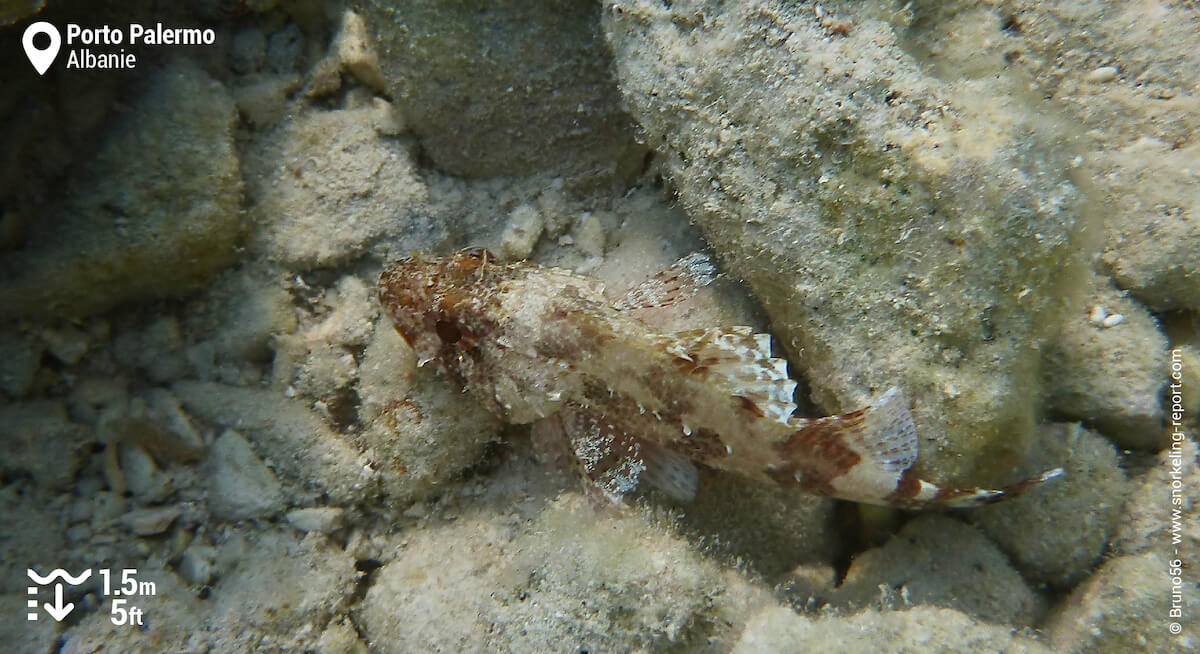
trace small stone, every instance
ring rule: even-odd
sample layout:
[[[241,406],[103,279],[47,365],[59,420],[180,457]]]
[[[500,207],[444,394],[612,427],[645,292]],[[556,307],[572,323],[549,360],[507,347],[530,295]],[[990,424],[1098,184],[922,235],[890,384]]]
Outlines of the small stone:
[[[1105,317],[1101,322],[1101,326],[1105,328],[1110,328],[1122,324],[1125,320],[1125,315],[1117,313],[1119,314],[1112,314]]]
[[[337,620],[330,623],[318,640],[317,647],[319,654],[366,654],[369,650],[359,637],[355,628],[345,620]]]
[[[215,552],[212,547],[202,546],[191,546],[182,553],[177,569],[181,577],[193,585],[208,585],[215,576],[216,567],[214,562]]]
[[[1107,311],[1102,305],[1094,305],[1089,314],[1089,319],[1093,324],[1100,325],[1107,317]]]
[[[344,509],[335,507],[313,507],[293,510],[287,513],[285,517],[289,524],[298,529],[305,532],[313,532],[328,533],[339,529],[344,523]]]
[[[361,16],[353,11],[348,10],[343,14],[341,29],[335,39],[333,47],[342,66],[364,84],[378,91],[385,91],[387,83],[380,68],[379,61],[367,32],[366,26]]]
[[[89,339],[86,333],[73,327],[67,327],[59,329],[47,329],[42,333],[42,337],[50,353],[61,362],[67,365],[73,365],[79,362],[86,354],[89,348]]]
[[[98,529],[117,519],[125,512],[127,500],[119,495],[108,491],[98,491],[92,495],[89,518],[93,529]]]
[[[68,544],[77,545],[87,540],[91,535],[91,530],[87,524],[76,524],[67,528],[65,535]]]
[[[1111,81],[1117,78],[1119,71],[1117,67],[1113,66],[1101,66],[1091,71],[1084,75],[1084,80],[1091,83],[1103,83]]]
[[[511,261],[527,259],[541,236],[545,227],[544,219],[537,209],[527,204],[521,204],[510,213],[508,223],[501,238],[499,255],[505,260]]]
[[[139,536],[150,536],[165,532],[181,513],[181,509],[177,505],[157,508],[147,509],[138,509],[124,514],[120,519],[120,523]]]
[[[209,498],[209,507],[216,518],[233,521],[255,518],[264,518],[279,513],[284,508],[284,499],[281,488],[274,474],[257,456],[249,443],[237,431],[227,430],[214,442],[210,456],[212,486]]]
[[[120,445],[118,457],[122,472],[129,492],[142,503],[151,503],[163,500],[172,490],[171,479],[159,469],[154,460],[146,451],[139,447]]]
[[[598,217],[589,212],[580,219],[575,231],[575,242],[580,251],[591,257],[603,256],[606,238],[604,225]]]

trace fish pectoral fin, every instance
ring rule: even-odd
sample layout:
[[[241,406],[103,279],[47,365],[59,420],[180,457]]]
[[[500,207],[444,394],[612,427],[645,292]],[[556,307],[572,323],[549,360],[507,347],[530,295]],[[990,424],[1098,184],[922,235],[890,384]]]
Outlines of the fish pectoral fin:
[[[658,443],[632,435],[623,429],[619,423],[594,410],[569,406],[561,411],[563,428],[585,476],[613,501],[619,501],[626,494],[636,489],[639,483],[644,482],[658,489],[671,498],[681,501],[691,501],[696,494],[698,479],[697,470],[690,460]]]

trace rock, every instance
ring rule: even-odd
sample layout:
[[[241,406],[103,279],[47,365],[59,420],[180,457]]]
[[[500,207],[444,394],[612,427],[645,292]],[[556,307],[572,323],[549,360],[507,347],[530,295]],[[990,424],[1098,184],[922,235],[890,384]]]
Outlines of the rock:
[[[297,529],[304,532],[313,532],[328,533],[341,528],[345,521],[345,510],[337,507],[315,507],[292,510],[288,512],[285,517],[288,523]]]
[[[239,273],[222,275],[209,286],[205,295],[205,311],[193,317],[188,331],[208,337],[203,343],[209,349],[207,365],[192,367],[202,379],[212,379],[216,376],[211,366],[223,363],[262,362],[271,361],[273,339],[296,331],[297,319],[292,297],[278,280],[260,272],[237,271]]]
[[[141,371],[153,381],[160,382],[175,379],[187,372],[188,366],[185,354],[186,345],[181,326],[174,316],[166,315],[158,318],[146,325],[123,329],[118,331],[112,343],[111,351],[117,362],[123,366]]]
[[[368,654],[368,647],[359,637],[356,629],[349,620],[338,620],[330,622],[318,640],[317,649],[318,654]]]
[[[412,533],[403,551],[379,570],[363,604],[362,623],[366,638],[384,651],[630,651],[675,648],[685,651],[704,645],[708,636],[718,637],[721,624],[716,621],[730,601],[720,590],[726,585],[715,567],[686,544],[631,512],[598,516],[576,502],[557,502],[547,508],[532,525],[514,527],[512,521],[472,517]]]
[[[983,531],[1011,557],[1018,568],[1032,582],[1049,584],[1057,588],[1070,588],[1091,573],[1107,550],[1109,541],[1122,523],[1122,510],[1129,488],[1118,452],[1106,439],[1078,425],[1051,424],[1042,428],[1038,441],[1044,444],[1030,461],[1012,473],[1015,480],[1055,467],[1063,467],[1067,473],[1025,496],[970,511],[965,516]]]
[[[429,367],[418,370],[407,396],[397,392],[361,435],[371,467],[379,472],[383,491],[389,502],[402,509],[413,502],[438,493],[445,485],[481,459],[488,443],[497,440],[501,426],[497,419],[472,400],[464,402],[462,392],[450,381],[438,376]]]
[[[412,384],[412,377],[416,369],[416,359],[411,347],[395,329],[389,317],[384,315],[378,318],[373,332],[374,336],[364,350],[359,367],[358,393],[360,400],[357,417],[362,424],[370,424],[391,404],[406,397]]]
[[[39,367],[43,348],[40,342],[24,334],[3,328],[0,332],[0,389],[14,399],[22,397],[29,393],[33,385],[35,375]]]
[[[209,460],[210,464],[211,491],[208,498],[208,505],[213,516],[219,519],[232,521],[270,517],[282,511],[285,505],[282,490],[272,471],[257,456],[249,443],[237,431],[227,430],[214,442]]]
[[[102,311],[123,301],[182,294],[198,287],[215,271],[233,262],[238,256],[236,245],[243,231],[239,164],[232,142],[232,127],[236,117],[232,101],[224,87],[192,64],[177,63],[155,73],[144,93],[132,100],[130,111],[115,123],[95,154],[82,159],[56,201],[43,212],[48,218],[34,225],[23,249],[5,256],[0,286],[0,316],[78,316]]]
[[[127,490],[140,502],[146,504],[159,502],[165,499],[173,490],[171,478],[158,468],[153,459],[145,450],[135,446],[119,446],[114,442],[113,447],[119,447],[119,462]]]
[[[1163,409],[1160,397],[1167,379],[1167,343],[1157,321],[1146,309],[1123,296],[1100,278],[1093,275],[1091,290],[1082,303],[1075,306],[1047,351],[1045,387],[1049,394],[1048,403],[1059,416],[1088,422],[1124,448],[1157,449],[1166,443],[1162,429]],[[1104,326],[1113,315],[1122,315],[1124,320],[1110,328]],[[1091,321],[1089,313],[1105,313],[1098,321]]]
[[[112,409],[100,421],[100,430],[107,443],[140,449],[150,456],[160,467],[175,463],[192,463],[202,460],[206,453],[206,448],[200,435],[192,425],[190,419],[183,411],[178,400],[166,389],[156,388],[136,397],[129,403],[128,410]]]
[[[203,589],[187,586],[190,581],[152,560],[138,565],[138,579],[154,581],[157,587],[152,606],[141,603],[153,628],[141,629],[112,625],[108,611],[95,611],[85,614],[77,624],[66,627],[61,635],[63,652],[124,651],[253,651],[265,648],[286,651],[316,651],[322,624],[342,618],[359,580],[353,561],[338,547],[319,537],[297,538],[290,530],[258,529],[251,532],[232,529],[201,557],[213,556],[213,566],[222,573]]]
[[[1046,608],[1046,601],[1033,591],[1011,566],[1004,554],[977,529],[949,518],[931,514],[921,516],[909,523],[883,545],[856,556],[842,584],[830,598],[830,605],[849,609],[902,609],[922,605],[952,608],[985,622],[1031,626],[1037,622]]]
[[[809,7],[761,1],[696,11],[637,0],[610,5],[604,19],[622,93],[687,209],[730,272],[743,279],[761,301],[783,346],[811,383],[813,399],[827,413],[857,409],[896,384],[912,398],[922,442],[922,472],[933,481],[966,485],[1012,467],[1028,450],[1040,390],[1035,378],[1040,344],[1055,327],[1068,289],[1058,283],[1083,263],[1076,245],[1078,192],[1068,179],[1064,127],[1022,99],[1020,81],[991,78],[945,82],[927,73],[901,45],[900,29],[858,4],[836,4],[836,19],[851,22],[852,29],[830,33]]]
[[[380,69],[379,60],[373,45],[370,40],[365,22],[361,16],[353,11],[347,10],[342,15],[341,27],[333,42],[331,48],[342,68],[354,75],[359,81],[377,91],[384,92],[388,83]]]
[[[4,443],[4,455],[0,459],[0,475],[6,480],[18,475],[28,475],[40,486],[47,490],[62,491],[70,486],[86,461],[93,439],[89,429],[68,419],[65,403],[53,400],[41,400],[19,404],[0,405],[0,442]]]
[[[33,611],[27,606],[27,594],[14,592],[0,594],[0,609],[6,616],[20,616],[0,622],[0,639],[8,643],[20,643],[29,651],[53,651],[57,646],[58,634],[56,622],[48,618],[44,612],[38,611],[39,620],[28,621],[25,616]]]
[[[298,334],[276,339],[276,357],[273,368],[274,384],[289,393],[297,393],[317,400],[325,406],[335,422],[351,421],[355,408],[352,399],[347,397],[348,387],[359,378],[358,363],[355,356],[368,342],[374,330],[374,324],[380,310],[372,290],[358,277],[348,276],[339,281],[336,294],[329,294],[321,309],[329,309],[324,319]]]
[[[69,366],[76,364],[86,355],[90,346],[88,335],[81,330],[72,326],[67,326],[60,328],[43,330],[41,335],[48,352],[62,363]]]
[[[190,584],[203,586],[211,583],[216,575],[216,569],[214,561],[216,551],[212,547],[197,545],[192,545],[181,554],[179,563],[176,568],[180,576]]]
[[[1195,218],[1200,210],[1200,182],[1194,163],[1200,156],[1200,146],[1181,147],[1158,139],[1144,138],[1119,150],[1100,155],[1098,164],[1108,203],[1107,242],[1100,260],[1101,266],[1121,288],[1127,289],[1144,304],[1155,310],[1200,309],[1200,222]]]
[[[349,505],[362,499],[370,487],[375,475],[361,464],[358,451],[341,435],[331,430],[322,418],[299,401],[285,397],[281,392],[270,389],[229,386],[210,382],[179,381],[170,388],[189,412],[203,420],[236,430],[252,440],[259,451],[268,453],[293,505],[312,505],[319,498],[340,505]]]
[[[1168,428],[1181,427],[1189,419],[1195,424],[1200,413],[1200,362],[1200,347],[1189,345],[1181,345],[1170,350],[1170,370],[1171,378],[1168,390]],[[1180,412],[1182,408],[1182,416],[1175,415]]]
[[[1167,543],[1179,538],[1179,552],[1200,552],[1200,449],[1195,442],[1187,440],[1187,432],[1179,431],[1173,434],[1172,445],[1159,454],[1154,466],[1142,476],[1134,480],[1133,488],[1111,544],[1113,550],[1123,555],[1139,554],[1149,551],[1163,551]]]
[[[1077,177],[1084,180],[1097,229],[1102,235],[1101,268],[1122,287],[1155,311],[1200,307],[1200,194],[1195,163],[1200,151],[1192,136],[1197,131],[1196,87],[1185,81],[1200,64],[1200,35],[1188,24],[1192,14],[1187,6],[1155,1],[1150,12],[1126,5],[1116,10],[1101,0],[1017,0],[1005,3],[1003,11],[1012,28],[1013,42],[992,47],[1021,54],[1011,64],[1032,79],[1042,97],[1055,97],[1054,105],[1073,121],[1080,136],[1073,148],[1082,152]],[[1086,79],[1100,65],[1119,65],[1120,78],[1101,85]]]
[[[90,525],[94,531],[102,528],[126,513],[127,501],[118,494],[105,491],[96,491],[90,495],[91,499],[88,515]]]
[[[919,606],[903,611],[867,611],[849,617],[828,616],[813,620],[783,607],[772,607],[759,612],[751,618],[740,639],[732,650],[734,654],[750,654],[775,651],[833,651],[851,654],[865,654],[875,652],[925,652],[933,654],[950,654],[966,651],[988,651],[1027,654],[1049,654],[1052,650],[1034,640],[1015,633],[1009,626],[986,624],[952,609]]]
[[[446,238],[445,225],[429,218],[427,189],[419,177],[410,152],[411,142],[381,136],[375,129],[380,109],[370,105],[359,108],[328,111],[309,109],[249,146],[246,155],[246,168],[257,172],[247,177],[247,192],[262,228],[255,235],[255,249],[273,260],[298,271],[335,265],[362,256],[373,245],[387,239],[386,247],[408,254],[411,250],[433,246]]]
[[[70,416],[74,421],[95,425],[102,416],[109,417],[127,414],[130,400],[128,389],[128,380],[122,376],[85,376],[76,379],[68,399]]]
[[[738,560],[758,574],[769,578],[795,568],[799,563],[830,560],[836,549],[837,531],[834,526],[834,502],[828,499],[795,491],[749,482],[735,475],[704,471],[695,501],[682,506],[681,527],[699,542],[705,542],[708,553],[726,560]]]
[[[470,7],[422,0],[398,5],[382,2],[366,2],[363,16],[374,35],[390,96],[396,101],[434,166],[451,174],[475,177],[530,174],[542,169],[556,170],[568,177],[611,179],[620,160],[635,150],[627,116],[620,109],[609,69],[611,63],[596,26],[598,5],[578,0],[565,4],[546,1],[499,3],[482,12]]]
[[[1195,651],[1199,644],[1194,634],[1188,630],[1185,618],[1172,619],[1169,613],[1172,602],[1172,577],[1180,577],[1166,558],[1152,551],[1141,554],[1116,558],[1107,562],[1090,578],[1073,591],[1056,614],[1044,628],[1049,643],[1056,651],[1072,653],[1083,652],[1102,654],[1137,651],[1174,652]],[[1182,616],[1195,616],[1200,609],[1195,586],[1185,580],[1178,589],[1178,606]],[[1169,626],[1173,622],[1183,625],[1183,634],[1175,634]],[[1180,571],[1186,579],[1187,571]]]
[[[504,260],[509,261],[525,260],[529,256],[544,230],[544,221],[539,212],[532,206],[524,204],[517,207],[510,213],[508,222],[501,237],[499,256]]]

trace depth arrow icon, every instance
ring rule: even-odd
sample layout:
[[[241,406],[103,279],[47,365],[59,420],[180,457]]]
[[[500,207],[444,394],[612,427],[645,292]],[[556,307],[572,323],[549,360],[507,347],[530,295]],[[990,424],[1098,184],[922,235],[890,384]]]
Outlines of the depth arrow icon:
[[[63,585],[59,583],[55,585],[55,602],[52,606],[48,601],[42,605],[47,612],[56,622],[60,622],[64,618],[73,610],[75,604],[71,603],[63,604]]]

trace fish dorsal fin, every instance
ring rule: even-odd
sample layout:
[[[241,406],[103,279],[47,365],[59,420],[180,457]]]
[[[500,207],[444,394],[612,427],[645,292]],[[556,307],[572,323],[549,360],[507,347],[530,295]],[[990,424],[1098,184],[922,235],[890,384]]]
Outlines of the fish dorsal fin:
[[[771,357],[771,336],[764,333],[756,333],[748,326],[725,327],[682,331],[662,336],[664,347],[672,354],[691,363],[689,374],[705,374],[712,383],[725,389],[733,396],[748,400],[769,419],[786,424],[796,408],[792,396],[797,383],[788,377],[786,360]]]
[[[699,289],[712,283],[717,277],[716,269],[709,254],[695,252],[683,257],[670,266],[629,290],[614,303],[614,307],[621,310],[649,309],[670,306],[688,299],[695,295]]]

